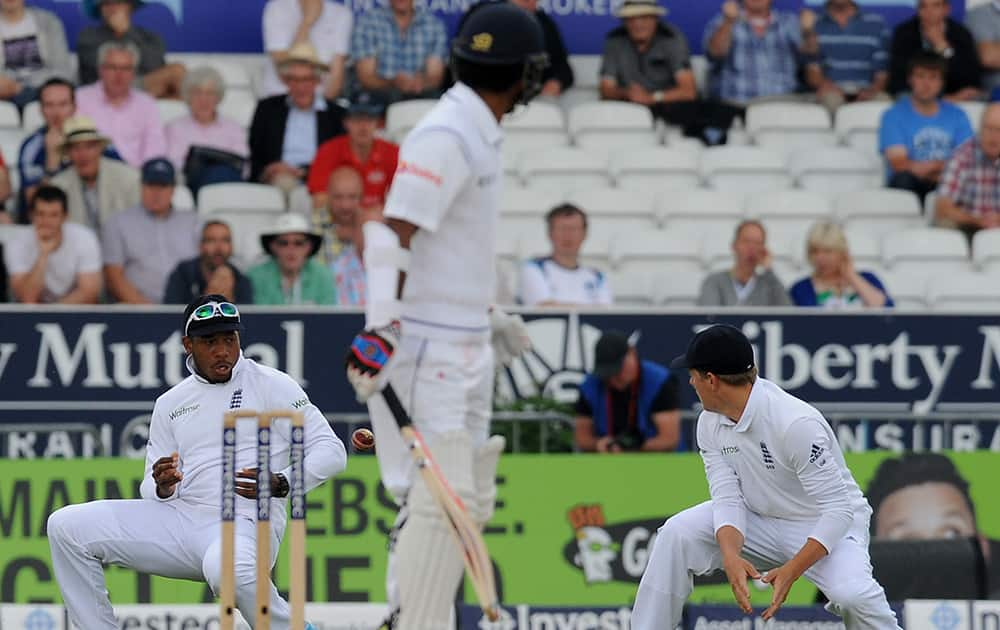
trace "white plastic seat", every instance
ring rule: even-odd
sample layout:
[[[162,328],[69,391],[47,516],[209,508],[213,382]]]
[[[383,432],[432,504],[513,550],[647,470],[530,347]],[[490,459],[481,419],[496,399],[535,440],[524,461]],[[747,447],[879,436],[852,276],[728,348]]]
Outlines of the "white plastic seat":
[[[909,309],[926,310],[928,306],[927,288],[928,282],[927,277],[918,274],[893,272],[889,271],[879,276],[886,291],[893,301],[896,309]]]
[[[4,245],[16,239],[26,238],[30,237],[30,233],[33,228],[27,225],[9,224],[0,223],[0,245]]]
[[[21,128],[16,128],[0,127],[0,152],[2,152],[3,159],[9,171],[15,171],[18,163],[20,147],[27,134]]]
[[[512,138],[531,138],[538,139],[538,146],[545,146],[540,143],[545,139],[566,140],[566,123],[564,113],[560,107],[550,102],[537,100],[526,106],[518,107],[511,113],[504,117],[502,124],[505,144]]]
[[[656,213],[660,224],[671,230],[683,230],[690,227],[706,231],[730,233],[745,216],[743,196],[729,192],[703,189],[694,189],[681,191],[666,191],[659,195],[656,207]]]
[[[187,186],[179,185],[175,187],[172,199],[172,204],[175,209],[184,210],[194,210],[196,207],[195,201],[191,191]]]
[[[505,181],[505,187],[522,187],[523,183],[520,172],[520,153],[503,149],[501,153],[502,168],[504,173]]]
[[[883,264],[882,243],[881,235],[865,229],[853,228],[845,228],[844,232],[848,245],[848,250],[855,268],[859,270],[868,270],[881,268]]]
[[[838,108],[835,115],[834,127],[837,134],[843,144],[858,151],[869,155],[878,153],[878,132],[884,112],[892,106],[892,101],[869,101],[863,102],[847,103]]]
[[[921,226],[924,222],[918,197],[910,191],[883,188],[877,189],[850,191],[837,195],[834,199],[834,212],[847,230],[867,231],[879,235],[898,230]]]
[[[785,168],[785,161],[780,154],[757,147],[742,146],[736,147],[722,146],[708,148],[701,154],[700,167],[704,178],[709,188],[730,192],[743,193],[758,192],[791,188],[794,180]]]
[[[985,272],[994,273],[1000,273],[1000,228],[989,229],[981,230],[975,233],[972,240],[972,256],[976,267]]]
[[[697,306],[697,301],[700,294],[703,275],[679,273],[681,274],[665,274],[652,280],[651,292],[657,304],[667,307],[682,308],[689,308]]]
[[[927,294],[930,307],[935,310],[983,310],[1000,311],[1000,275],[978,272],[966,272],[934,277],[929,280]]]
[[[243,209],[239,210],[220,210],[213,212],[210,216],[212,220],[222,220],[229,226],[232,233],[233,255],[241,269],[245,270],[262,260],[266,255],[260,244],[260,235],[270,229],[276,218],[276,213],[268,210],[255,209],[251,210]],[[201,189],[200,196],[204,195],[204,188]]]
[[[774,102],[753,104],[748,107],[746,114],[746,129],[757,146],[765,148],[787,155],[802,147],[833,146],[837,139],[831,128],[830,116],[822,105],[803,103]]]
[[[270,185],[254,183],[222,183],[204,186],[200,189],[198,206],[200,211],[205,214],[211,214],[220,211],[251,211],[262,210],[277,214],[285,211],[285,197],[279,189]]]
[[[654,120],[649,108],[633,103],[606,101],[578,104],[569,111],[567,121],[569,133],[575,145],[582,148],[599,148],[603,150],[632,147],[654,146],[659,144],[659,138],[654,126]]]
[[[849,148],[839,147],[811,147],[798,150],[790,157],[789,166],[800,188],[827,193],[836,193],[854,190],[862,190],[877,187],[881,184],[884,176],[881,164],[872,156]]]
[[[559,191],[542,188],[524,188],[508,186],[502,190],[500,201],[500,215],[505,218],[512,217],[522,217],[526,216],[539,221],[539,227],[545,227],[541,222],[548,211],[564,200],[566,196]]]
[[[569,148],[559,147],[530,153],[521,157],[520,170],[523,179],[528,187],[540,187],[570,191],[577,189],[607,186],[611,184],[606,155],[600,152]]]
[[[805,190],[782,190],[748,195],[745,207],[746,216],[761,220],[769,230],[780,225],[785,232],[794,231],[805,233],[813,223],[823,219],[831,219],[833,212],[832,204],[826,196]]]
[[[895,273],[908,273],[921,274],[928,277],[966,271],[970,270],[969,251],[967,240],[961,232],[952,229],[923,227],[905,230],[888,234],[883,241],[883,254],[886,267]]]
[[[589,223],[588,234],[603,232],[612,232],[619,233],[647,229],[655,229],[654,210],[655,195],[652,191],[637,189],[621,189],[602,187],[574,190],[568,196],[567,201],[579,207],[586,213]]]
[[[231,89],[227,89],[225,97],[218,107],[218,113],[223,116],[232,120],[247,129],[251,126],[252,119],[256,108],[257,102],[252,92],[247,89]]]
[[[662,190],[698,188],[702,185],[698,154],[690,151],[661,147],[630,149],[616,152],[611,156],[609,168],[618,186],[625,189],[662,191]]]
[[[21,126],[26,132],[31,133],[38,129],[45,124],[41,111],[40,102],[36,100],[31,102],[26,105],[22,113]]]
[[[963,101],[955,104],[965,112],[973,129],[978,133],[980,129],[982,116],[986,106],[985,103],[977,101]]]
[[[413,99],[393,103],[386,109],[386,134],[396,142],[401,144],[406,135],[428,111],[436,105],[438,99]]]
[[[174,119],[182,117],[188,114],[189,110],[187,104],[181,101],[170,99],[157,99],[156,104],[159,112],[161,123],[165,125]]]
[[[204,60],[204,62],[197,65],[206,65],[211,67],[218,71],[223,77],[226,83],[227,90],[234,87],[244,88],[250,90],[252,83],[252,74],[255,69],[249,64],[247,60],[217,55],[212,55]]]
[[[520,244],[522,232],[525,230],[522,224],[506,222],[502,216],[497,224],[496,237],[496,254],[498,259],[509,263],[515,266],[520,263]]]
[[[702,270],[701,257],[701,240],[691,238],[691,234],[667,230],[649,230],[645,231],[618,235],[610,244],[610,260],[612,267],[619,271],[628,268],[633,271],[654,273],[666,261],[685,264],[691,271],[698,273]]]
[[[21,116],[16,106],[12,103],[8,101],[0,101],[0,128],[8,128],[21,129]]]
[[[653,292],[654,277],[646,273],[637,273],[629,271],[611,271],[608,275],[608,280],[613,296],[613,302],[615,306],[633,307],[646,307],[653,306],[656,302]]]

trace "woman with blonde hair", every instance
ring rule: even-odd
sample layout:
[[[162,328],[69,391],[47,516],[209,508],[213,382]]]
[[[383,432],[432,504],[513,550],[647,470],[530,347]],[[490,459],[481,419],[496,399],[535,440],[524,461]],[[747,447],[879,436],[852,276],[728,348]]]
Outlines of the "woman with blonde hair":
[[[789,291],[793,303],[798,306],[818,306],[828,308],[839,308],[890,307],[895,305],[880,281],[872,272],[857,271],[850,256],[846,237],[841,227],[836,223],[821,221],[810,229],[807,240],[807,257],[813,268],[813,274],[794,284]]]

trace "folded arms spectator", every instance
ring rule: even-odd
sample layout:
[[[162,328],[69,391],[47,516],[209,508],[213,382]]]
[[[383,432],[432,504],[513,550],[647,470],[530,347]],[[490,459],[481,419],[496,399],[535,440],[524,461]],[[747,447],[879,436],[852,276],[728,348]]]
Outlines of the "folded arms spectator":
[[[907,90],[909,79],[909,65],[916,54],[922,51],[936,54],[945,60],[943,94],[946,99],[960,101],[976,99],[981,93],[982,68],[974,39],[968,29],[949,17],[951,8],[948,0],[918,0],[916,16],[897,25],[893,34],[890,57],[889,93],[896,95]]]
[[[261,245],[270,258],[252,268],[248,273],[253,286],[255,304],[266,305],[331,305],[336,303],[334,282],[328,268],[314,258],[321,245],[322,237],[310,228],[305,218],[295,213],[280,214],[271,230],[261,235]]]
[[[99,233],[103,223],[113,215],[127,208],[137,205],[140,201],[139,176],[137,171],[124,163],[102,156],[111,140],[99,133],[92,120],[84,116],[72,116],[64,122],[60,153],[68,157],[70,165],[49,180],[52,184],[59,187],[67,194],[69,220],[86,225]]]
[[[810,229],[807,240],[807,257],[813,268],[812,275],[796,283],[789,289],[792,300],[796,306],[816,306],[832,309],[852,309],[868,307],[890,307],[895,305],[876,275],[866,271],[858,272],[855,268],[849,252],[846,236],[838,224],[823,221],[816,224]]]
[[[223,295],[231,301],[241,304],[251,304],[253,300],[252,286],[248,278],[239,271],[230,261],[233,253],[232,234],[229,225],[217,219],[210,219],[202,226],[198,257],[180,262],[169,276],[163,301],[166,304],[186,304],[203,295],[216,294]]]
[[[343,109],[332,101],[317,97],[316,90],[326,66],[319,61],[311,44],[298,44],[290,50],[279,70],[288,90],[287,95],[272,96],[259,101],[255,110],[249,134],[251,165],[251,180],[276,185],[287,192],[303,182],[319,146],[328,139],[344,133],[342,121]]]
[[[922,198],[935,189],[946,164],[956,147],[972,136],[973,131],[966,115],[961,109],[939,97],[944,81],[946,61],[936,54],[918,51],[910,63],[909,82],[911,91],[909,96],[901,97],[895,105],[883,114],[879,132],[879,148],[888,163],[888,183],[890,187],[911,190]]]
[[[355,73],[361,89],[382,92],[388,103],[407,98],[437,97],[442,86],[447,58],[447,35],[443,22],[426,10],[416,8],[413,0],[389,0],[387,7],[377,6],[362,14],[358,19],[352,34],[351,55],[355,65]]]
[[[984,110],[978,138],[971,138],[960,145],[948,161],[937,190],[935,216],[938,224],[947,227],[957,227],[970,235],[981,229],[1000,227],[1000,172],[997,165],[1000,158],[1000,104],[993,103]]]
[[[10,240],[5,251],[6,262],[15,299],[22,303],[97,304],[101,289],[101,251],[95,232],[84,226],[67,222],[67,201],[65,193],[59,188],[43,185],[37,190],[30,207],[31,236]]]
[[[140,0],[84,0],[84,8],[90,18],[100,20],[100,24],[83,29],[78,36],[77,45],[80,84],[85,85],[98,81],[100,61],[99,49],[108,42],[131,43],[137,51],[135,66],[137,74],[141,79],[139,86],[155,98],[178,98],[185,70],[182,64],[166,62],[164,42],[158,34],[134,24],[132,20],[134,11],[144,3]]]
[[[39,87],[46,81],[54,77],[71,78],[72,71],[64,28],[59,18],[50,11],[34,7],[25,8],[25,0],[4,0],[0,5],[0,69],[0,99],[9,100],[21,107],[37,98]]]
[[[329,0],[269,0],[264,9],[262,21],[263,25],[264,47],[272,62],[265,69],[264,95],[271,96],[285,93],[285,87],[279,76],[279,67],[288,58],[289,50],[296,44],[309,43],[316,49],[318,60],[327,65],[327,77],[320,94],[327,99],[335,99],[341,95],[344,83],[346,62],[349,50],[353,18],[352,12],[343,4]]]
[[[703,282],[697,304],[701,306],[786,306],[792,304],[782,283],[771,269],[771,255],[766,245],[766,233],[762,224],[754,220],[745,220],[737,226],[732,244],[734,264],[730,270],[717,272],[709,275]]]

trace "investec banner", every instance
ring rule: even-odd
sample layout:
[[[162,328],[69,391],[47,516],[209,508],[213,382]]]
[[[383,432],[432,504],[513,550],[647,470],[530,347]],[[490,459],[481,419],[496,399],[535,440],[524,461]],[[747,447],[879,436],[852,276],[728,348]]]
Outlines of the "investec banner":
[[[973,411],[1000,414],[995,388],[1000,369],[1000,321],[990,316],[870,314],[838,315],[792,310],[718,317],[701,314],[605,312],[570,314],[546,311],[525,313],[535,350],[502,375],[497,386],[502,398],[542,393],[566,400],[575,400],[576,386],[593,364],[593,347],[602,330],[640,331],[639,352],[646,358],[665,363],[684,350],[691,333],[717,320],[740,326],[753,342],[762,374],[826,411],[855,414],[950,414]],[[46,433],[9,430],[0,435],[0,454],[12,458],[86,456],[103,453],[132,457],[142,456],[153,399],[188,375],[180,338],[180,314],[175,308],[28,311],[17,307],[0,308],[0,427],[45,422],[54,430]],[[331,309],[293,310],[245,308],[244,354],[290,373],[326,414],[361,412],[341,370],[344,350],[362,323],[361,313]],[[846,450],[881,448],[893,450],[986,449],[1000,451],[998,422],[913,424],[884,422],[842,425],[837,432]],[[683,386],[686,408],[695,403],[692,388]]]
[[[529,604],[534,607],[573,606],[608,606],[597,617],[619,624],[618,609],[631,606],[657,528],[669,516],[708,498],[701,458],[696,455],[567,455],[513,455],[502,457],[498,471],[498,508],[484,535],[496,568],[501,601]],[[0,461],[0,602],[55,603],[60,598],[52,570],[45,528],[49,514],[65,504],[111,497],[134,497],[142,474],[142,462],[117,459],[48,461]],[[307,500],[307,569],[308,599],[326,602],[385,602],[386,535],[394,519],[394,508],[381,487],[374,457],[352,457],[344,473],[309,493]],[[212,602],[212,595],[203,584],[151,577],[116,568],[108,568],[108,586],[115,604]],[[952,454],[960,475],[968,482],[975,509],[975,524],[984,539],[1000,539],[1000,506],[995,497],[996,480],[1000,477],[1000,458],[990,452]],[[889,453],[848,454],[849,466],[863,489]],[[732,593],[727,583],[697,585],[692,602],[732,603]],[[806,580],[799,580],[789,595],[789,604],[813,604],[816,591]],[[918,515],[933,524],[963,518],[931,507]],[[751,599],[758,607],[770,603],[771,589],[761,584],[751,587]],[[275,564],[278,588],[287,588],[287,548]],[[529,613],[517,608],[507,611],[512,620],[542,618],[540,611]],[[1000,561],[1000,546],[993,543],[990,562]],[[467,603],[474,603],[471,587],[465,588]]]

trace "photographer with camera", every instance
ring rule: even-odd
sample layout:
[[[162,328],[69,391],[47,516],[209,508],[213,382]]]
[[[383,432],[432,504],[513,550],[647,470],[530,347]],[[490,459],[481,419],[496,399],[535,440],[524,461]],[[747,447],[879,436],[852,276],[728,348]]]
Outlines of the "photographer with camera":
[[[605,453],[617,453],[629,451],[645,451],[650,452],[687,450],[687,444],[682,435],[679,406],[678,381],[665,366],[640,359],[635,345],[638,338],[637,332],[630,336],[618,331],[606,331],[598,341],[595,350],[594,370],[581,382],[579,395],[575,408],[575,441],[578,450]]]

